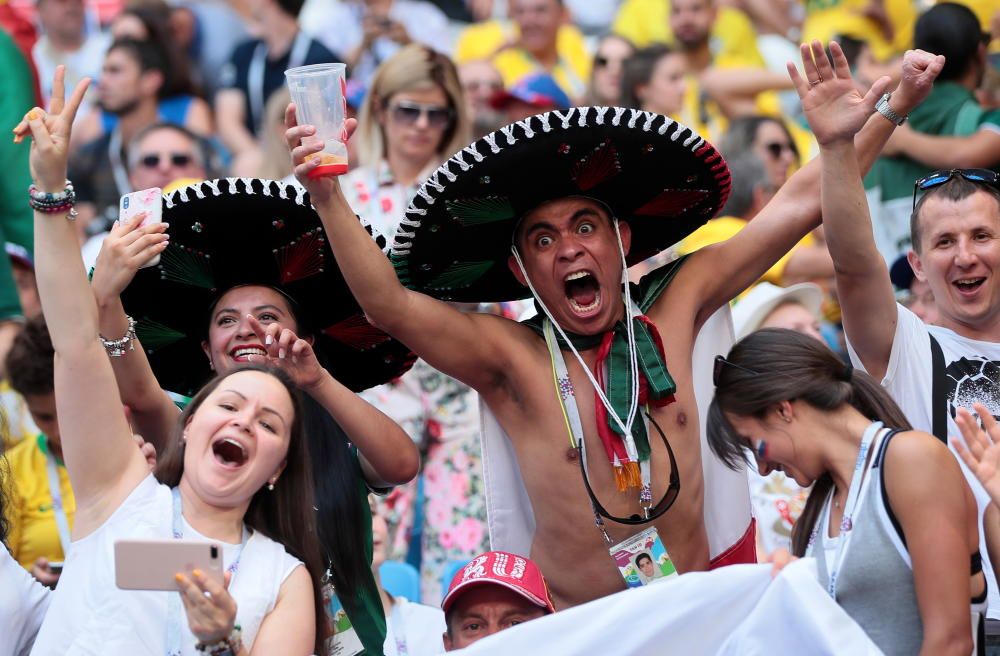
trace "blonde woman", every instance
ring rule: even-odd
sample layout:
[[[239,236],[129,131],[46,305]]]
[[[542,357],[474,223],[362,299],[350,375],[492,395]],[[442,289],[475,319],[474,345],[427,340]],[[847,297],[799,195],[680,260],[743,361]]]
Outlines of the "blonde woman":
[[[448,57],[419,44],[412,44],[403,48],[378,68],[360,112],[358,131],[354,138],[361,166],[343,177],[341,184],[350,206],[388,239],[392,238],[418,185],[445,159],[470,141],[470,124],[455,66]]]

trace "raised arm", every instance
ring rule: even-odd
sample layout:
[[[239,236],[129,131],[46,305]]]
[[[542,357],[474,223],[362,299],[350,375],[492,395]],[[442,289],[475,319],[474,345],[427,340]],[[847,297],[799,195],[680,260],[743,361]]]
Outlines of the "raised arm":
[[[335,379],[316,359],[311,344],[275,322],[263,327],[251,314],[246,319],[267,352],[267,356],[249,355],[250,361],[262,361],[285,370],[299,387],[323,407],[344,431],[350,441],[357,447],[366,481],[374,488],[387,487],[408,482],[415,476],[419,468],[419,453],[413,441],[397,423]]]
[[[144,459],[135,447],[120,401],[107,355],[98,339],[97,308],[86,277],[74,226],[67,212],[45,213],[35,211],[36,274],[39,294],[55,352],[55,395],[62,433],[62,450],[76,496],[77,512],[73,532],[75,538],[83,537],[99,526],[149,472]],[[35,107],[28,113],[28,125],[32,139],[30,161],[32,179],[41,192],[60,193],[65,187],[71,124],[90,80],[81,81],[64,107],[63,69],[60,65],[55,77],[50,113]]]
[[[745,229],[729,240],[705,248],[694,254],[680,273],[700,281],[698,325],[720,307],[756,281],[771,265],[787,252],[807,233],[820,224],[820,161],[814,160],[795,173]],[[881,116],[871,116],[875,104],[890,84],[888,76],[878,80],[863,98],[857,91],[844,56],[838,44],[832,42],[830,48],[836,61],[836,69],[827,57],[821,44],[817,41],[801,47],[804,65],[805,80],[790,63],[789,70],[811,125],[822,130],[846,126],[856,131],[863,125],[857,137],[858,165],[862,172],[869,170],[895,125]],[[927,68],[934,57],[920,51],[910,51],[904,60],[904,78],[892,98],[892,107],[897,113],[907,114],[926,96],[939,69]]]
[[[297,125],[294,105],[290,105],[286,113],[287,136],[297,177],[310,193],[312,202],[321,218],[335,256],[346,281],[371,323],[401,341],[434,367],[480,391],[495,387],[497,382],[505,379],[508,362],[505,345],[509,342],[504,329],[505,320],[488,315],[464,314],[444,303],[405,288],[398,280],[391,264],[359,222],[343,195],[336,178],[309,179],[307,175],[318,163],[318,157],[306,162],[305,157],[322,149],[322,145],[301,145],[301,139],[315,133],[313,126]]]
[[[115,223],[103,244],[95,265],[91,286],[97,302],[100,335],[112,340],[122,337],[128,331],[128,320],[119,296],[130,283],[141,265],[164,250],[169,243],[166,222],[139,227],[145,216],[139,214],[128,224]],[[120,357],[110,358],[122,403],[128,406],[136,430],[162,454],[178,418],[178,410],[166,393],[160,388],[139,340],[135,339],[132,349],[126,350]]]

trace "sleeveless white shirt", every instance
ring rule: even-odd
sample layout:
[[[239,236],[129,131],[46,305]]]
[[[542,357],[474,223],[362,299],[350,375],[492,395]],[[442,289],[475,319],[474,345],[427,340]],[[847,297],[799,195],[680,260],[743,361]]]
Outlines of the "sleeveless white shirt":
[[[74,542],[47,615],[39,632],[32,654],[69,656],[79,654],[151,654],[160,656],[166,652],[167,599],[173,592],[121,590],[115,584],[113,545],[119,539],[170,539],[172,535],[172,491],[149,474],[133,491],[105,523],[88,536]],[[255,531],[247,542],[230,589],[238,607],[236,622],[241,626],[244,645],[250,650],[264,617],[273,609],[281,584],[301,562],[285,552],[284,547]],[[182,653],[186,656],[196,656],[195,639],[188,629],[186,614],[182,617]],[[233,550],[224,546],[224,564],[228,566]],[[189,539],[204,539],[192,532]]]

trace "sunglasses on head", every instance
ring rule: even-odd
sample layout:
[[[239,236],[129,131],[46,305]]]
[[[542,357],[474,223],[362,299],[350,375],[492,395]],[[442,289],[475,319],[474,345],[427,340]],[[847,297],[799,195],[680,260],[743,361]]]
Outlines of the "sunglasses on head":
[[[776,159],[780,158],[785,151],[795,154],[795,148],[790,144],[775,142],[771,142],[764,145],[764,147],[771,156]]]
[[[177,167],[184,167],[188,165],[194,160],[190,154],[180,153],[161,154],[155,153],[141,156],[138,161],[140,165],[146,168],[155,168],[159,167],[162,159],[168,159],[170,165]]]
[[[717,355],[714,362],[713,375],[713,385],[718,387],[723,368],[727,365],[753,375],[760,375],[760,372],[747,368],[727,360],[723,355]]]
[[[421,116],[425,116],[429,126],[436,128],[445,128],[451,123],[453,116],[453,109],[436,105],[422,104],[405,101],[399,101],[390,107],[391,115],[397,122],[409,125],[417,123]]]
[[[1000,190],[1000,176],[994,171],[987,169],[969,168],[971,169],[955,169],[935,171],[926,176],[915,181],[914,185],[912,209],[914,209],[917,201],[917,191],[927,191],[941,185],[958,176],[974,183],[987,184]]]

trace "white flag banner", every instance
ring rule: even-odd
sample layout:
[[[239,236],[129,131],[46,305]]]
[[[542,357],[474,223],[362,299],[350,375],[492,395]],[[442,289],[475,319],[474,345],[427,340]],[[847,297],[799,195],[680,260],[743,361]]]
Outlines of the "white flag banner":
[[[691,573],[663,582],[628,590],[507,629],[454,654],[465,656],[509,656],[513,654],[558,654],[562,656],[591,656],[597,652],[622,656],[662,654],[746,656],[796,653],[817,656],[828,654],[876,655],[882,653],[851,618],[828,595],[818,583],[814,559],[801,559],[790,564],[772,581],[770,565],[736,565],[709,572]]]

